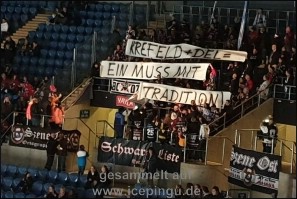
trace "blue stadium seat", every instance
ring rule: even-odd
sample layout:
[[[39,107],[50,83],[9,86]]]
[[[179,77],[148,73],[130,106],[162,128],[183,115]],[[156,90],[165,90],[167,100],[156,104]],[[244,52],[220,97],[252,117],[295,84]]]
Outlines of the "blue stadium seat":
[[[27,168],[25,167],[18,167],[17,170],[17,176],[21,177],[25,177],[24,176],[26,173],[27,172]]]
[[[1,13],[5,13],[6,11],[6,6],[1,5]]]
[[[22,9],[21,7],[15,7],[14,12],[14,13],[19,14],[21,13]]]
[[[1,164],[1,176],[5,176],[7,171],[7,165],[3,164]]]
[[[112,12],[115,13],[120,11],[120,5],[118,4],[112,4]]]
[[[65,54],[65,58],[69,60],[72,60],[73,58],[73,48],[72,50],[66,51]]]
[[[83,26],[86,26],[86,19],[81,19],[81,24],[79,25]]]
[[[44,65],[39,65],[36,70],[36,74],[38,74],[38,76],[45,76],[43,74],[45,73],[45,69]]]
[[[124,13],[120,13],[119,18],[121,21],[127,21],[129,17],[128,14]]]
[[[55,59],[55,67],[58,68],[63,68],[63,60],[61,59]]]
[[[129,13],[129,5],[121,4],[120,7],[120,13]]]
[[[45,29],[47,25],[45,24],[39,24],[38,29],[37,27],[37,31],[41,31],[41,32],[45,31]]]
[[[59,33],[61,29],[61,25],[59,24],[55,24],[53,27],[53,31],[57,33]]]
[[[6,12],[5,15],[5,19],[8,19],[6,20],[11,21],[12,15],[12,13],[10,13]]]
[[[110,20],[104,20],[103,19],[102,24],[104,28],[109,28],[109,27],[111,24]]]
[[[53,30],[53,26],[55,25],[51,24],[49,24],[45,26],[45,30],[48,32],[52,32]]]
[[[95,196],[93,190],[94,189],[87,189],[84,193],[84,197],[87,198],[95,198]]]
[[[83,61],[87,61],[86,62],[90,60],[90,54],[88,53],[83,53],[82,56]]]
[[[56,57],[56,52],[57,54],[56,50],[52,49],[51,48],[48,52],[48,56],[53,59]]]
[[[108,48],[105,44],[102,44],[100,47],[100,51],[103,52],[107,52]]]
[[[66,43],[61,41],[61,42],[58,43],[58,49],[60,50],[64,50],[66,47]]]
[[[102,20],[103,16],[103,12],[98,11],[96,12],[95,13],[94,19],[97,20]]]
[[[9,177],[10,175],[12,177],[16,175],[17,173],[17,167],[14,165],[8,165],[7,169],[7,173]]]
[[[68,175],[69,177],[69,182],[68,180],[69,183],[68,184],[75,187],[77,186],[79,181],[79,177],[77,173],[72,173]]]
[[[37,196],[40,196],[42,193],[43,185],[42,181],[37,181],[33,183],[32,188],[32,193]]]
[[[36,34],[36,32],[34,31],[29,31],[28,35],[29,37],[29,39],[34,39]]]
[[[104,12],[110,12],[111,10],[111,5],[109,4],[105,4],[104,6],[104,10],[103,8]]]
[[[44,31],[43,38],[46,40],[50,40],[51,38],[52,32],[50,31],[51,32],[46,31],[45,33]]]
[[[51,41],[50,44],[50,48],[55,49],[56,49],[58,45],[57,41]]]
[[[89,28],[90,27],[94,26],[94,20],[92,19],[88,19],[86,20],[86,24]]]
[[[50,76],[54,75],[54,68],[52,67],[46,67],[45,70],[45,74],[46,76]]]
[[[13,181],[13,177],[4,177],[3,179],[3,183],[1,187],[1,189],[3,189],[5,191],[9,191],[11,189]]]
[[[38,58],[36,57],[31,57],[30,61],[30,65],[35,66],[36,66],[38,62]]]
[[[72,59],[67,59],[63,61],[63,68],[69,68],[70,67],[72,63]]]
[[[15,13],[12,14],[12,19],[14,22],[18,22],[20,20],[20,16],[22,15]]]
[[[93,19],[95,16],[95,12],[91,11],[88,11],[87,14],[87,18]]]
[[[57,41],[59,37],[59,33],[53,32],[51,35],[51,40]]]
[[[48,176],[48,170],[44,169],[40,170],[38,170],[38,180],[45,182],[47,180]],[[38,75],[40,72],[41,71],[37,71]],[[41,68],[43,68],[42,65]]]
[[[57,58],[59,59],[63,59],[64,57],[64,51],[59,50],[58,52],[57,50]]]
[[[78,183],[80,187],[84,187],[86,185],[87,181],[87,175],[83,175],[79,177],[79,179]]]
[[[102,21],[100,20],[95,20],[94,22],[94,26],[97,27],[101,27],[102,25]]]
[[[103,18],[104,20],[108,20],[112,17],[111,16],[110,12],[104,12],[103,14]]]
[[[118,25],[120,29],[124,29],[127,28],[128,24],[126,21],[119,21]]]
[[[46,194],[48,192],[48,188],[52,185],[54,184],[50,183],[46,183],[44,184],[43,185],[43,191],[42,189],[43,194]]]
[[[48,53],[48,50],[46,49],[41,49],[40,54],[41,52],[41,57],[47,57]],[[40,62],[39,65],[42,65]]]
[[[106,28],[102,28],[101,31],[102,35],[106,35],[110,34],[110,30]]]
[[[59,35],[59,40],[65,42],[67,38],[67,34],[61,33]]]
[[[57,171],[50,170],[52,171],[49,171],[48,175],[49,179],[49,183],[50,182],[54,183],[57,179],[58,175]]]
[[[103,11],[103,5],[99,3],[96,5],[96,10],[99,11]]]
[[[36,15],[37,13],[37,9],[33,7],[32,6],[29,10],[30,16],[32,17]]]
[[[30,167],[29,166],[28,171],[34,180],[38,177],[38,170],[36,168],[32,168]],[[40,58],[39,61],[40,63]]]
[[[91,27],[86,27],[85,29],[85,33],[88,34],[92,34],[93,32],[93,28]]]
[[[62,25],[61,28],[61,32],[67,34],[69,30],[69,27],[66,25]]]
[[[70,26],[69,29],[70,33],[74,34],[77,33],[77,27],[75,26]]]
[[[81,17],[84,18],[87,16],[87,12],[85,11],[81,11],[79,12]]]
[[[58,183],[65,184],[67,183],[68,179],[68,173],[64,172],[60,172],[58,175],[58,180],[57,178]]]
[[[67,39],[68,42],[74,42],[76,38],[76,35],[74,34],[68,34]]]
[[[43,39],[43,35],[44,37],[43,32],[37,31],[35,35],[36,35],[36,39],[41,39],[39,40]]]
[[[48,58],[46,61],[46,66],[49,67],[53,67],[54,65],[54,60],[56,60],[52,58]]]
[[[21,181],[24,176],[18,178],[14,178],[13,180],[12,187],[15,191],[19,191],[17,190],[15,190]]]
[[[72,43],[68,43],[66,44],[66,48],[68,51],[72,51],[74,49],[75,45]],[[65,54],[66,54],[66,53],[65,52]]]
[[[23,25],[26,24],[29,18],[27,14],[22,14],[21,17],[21,21]]]
[[[3,197],[8,198],[14,198],[14,193],[11,191],[7,191],[9,192],[5,192],[5,196]]]
[[[99,37],[101,36],[101,28],[99,27],[95,27],[94,30],[95,33],[96,31]]]
[[[20,74],[25,75],[28,71],[28,65],[20,65],[20,67],[18,71]]]
[[[76,40],[78,43],[82,43],[80,42],[84,41],[84,36],[80,34],[78,35],[76,35]]]
[[[16,193],[14,196],[14,198],[26,198],[26,195],[23,193]]]
[[[96,5],[94,4],[89,4],[88,6],[88,10],[93,11],[96,9]]]
[[[77,27],[77,31],[79,34],[83,34],[85,31],[85,27],[81,26],[79,26]]]
[[[27,7],[22,7],[22,12],[23,14],[27,14],[29,12],[29,8]]]

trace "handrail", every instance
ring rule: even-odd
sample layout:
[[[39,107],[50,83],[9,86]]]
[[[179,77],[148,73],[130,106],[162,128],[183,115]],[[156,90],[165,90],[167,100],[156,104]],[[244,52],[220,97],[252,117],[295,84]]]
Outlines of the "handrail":
[[[74,92],[78,90],[78,88],[79,88],[85,83],[91,80],[93,78],[91,77],[89,78],[81,83],[82,84],[78,84],[80,85],[78,86],[70,92],[67,96],[62,99],[64,100],[61,100],[61,103],[65,102],[67,98],[71,96]]]
[[[106,120],[97,120],[96,123],[96,132],[97,130],[97,123],[102,122],[105,124],[106,124],[115,132],[116,132],[114,127]],[[105,137],[105,131],[104,134],[103,134]],[[104,129],[105,130],[105,126]],[[114,136],[115,138],[115,135]]]
[[[1,122],[1,123],[6,121],[14,112],[14,111],[10,112]]]

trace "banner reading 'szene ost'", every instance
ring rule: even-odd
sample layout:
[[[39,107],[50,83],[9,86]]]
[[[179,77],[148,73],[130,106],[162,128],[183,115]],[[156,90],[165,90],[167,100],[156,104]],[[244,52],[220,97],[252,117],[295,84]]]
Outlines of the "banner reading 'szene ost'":
[[[281,169],[281,156],[249,150],[244,149],[237,147],[233,145],[230,162],[230,170],[228,180],[230,183],[246,188],[260,192],[271,194],[277,194],[279,185],[279,173]]]
[[[153,42],[145,41],[138,40],[128,39],[126,46],[125,54],[129,56],[145,58],[158,59],[180,59],[193,58],[213,60],[233,61],[244,62],[247,58],[247,52],[241,51],[228,50],[218,49],[208,49],[195,46],[188,44],[175,44],[169,45],[161,44]]]
[[[142,82],[140,85],[139,91],[129,99],[132,100],[137,97],[137,100],[148,99],[152,100],[163,101],[173,103],[190,104],[193,99],[197,105],[204,105],[202,104],[207,103],[211,106],[214,104],[217,108],[221,108],[226,102],[226,100],[230,100],[231,93],[229,92],[217,91],[197,90],[177,87],[161,84],[148,83]]]
[[[169,173],[180,172],[180,164],[182,160],[182,151],[177,147],[172,146],[168,144],[161,145],[160,143],[148,142],[141,141],[127,140],[119,138],[117,139],[104,136],[100,138],[98,149],[98,162],[113,163],[117,165],[134,166],[134,161],[138,161],[142,162],[146,156],[146,152],[149,147],[153,147],[157,156],[157,169],[161,171],[161,170],[166,171]]]
[[[57,137],[59,133],[63,133],[65,138],[68,140],[68,144],[67,148],[69,152],[77,152],[79,148],[80,135],[81,135],[80,131],[76,130],[67,131],[63,130],[62,131],[56,130],[47,129],[39,127],[32,127],[20,125],[14,125],[12,128],[9,143],[9,145],[28,148],[32,148],[42,150],[46,150],[47,146],[47,143],[51,133],[55,133]]]
[[[198,80],[204,81],[206,78],[207,71],[210,64],[208,63],[165,63],[143,62],[130,62],[108,61],[102,61],[100,71],[100,77],[114,78],[133,79],[143,79],[147,80],[152,79],[157,79],[158,75],[162,78],[178,78]]]

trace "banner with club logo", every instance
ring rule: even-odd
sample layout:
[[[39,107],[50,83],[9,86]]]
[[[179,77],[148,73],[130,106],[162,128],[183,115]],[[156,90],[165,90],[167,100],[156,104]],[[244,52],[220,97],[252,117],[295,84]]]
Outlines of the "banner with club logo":
[[[113,163],[117,165],[134,166],[135,162],[139,161],[142,162],[145,158],[149,147],[153,147],[157,156],[157,168],[159,171],[163,170],[169,173],[180,172],[180,164],[182,160],[182,152],[180,148],[172,146],[168,144],[163,144],[158,143],[141,141],[129,140],[118,138],[104,137],[104,136],[99,139],[98,154],[98,158],[97,158],[99,162],[109,163]]]
[[[52,133],[56,134],[57,137],[59,133],[63,133],[65,138],[68,140],[68,147],[67,147],[69,152],[77,152],[79,148],[79,144],[81,133],[77,130],[73,130],[69,131],[61,130],[63,131],[47,129],[39,127],[32,127],[20,125],[14,125],[12,128],[9,143],[9,145],[14,146],[29,148],[32,148],[42,150],[46,150],[47,146],[47,143],[49,138]]]
[[[140,84],[141,83],[137,81],[127,80],[112,79],[111,86],[112,84],[110,91],[112,93],[119,93],[132,95],[136,92],[138,91]]]
[[[249,189],[268,194],[277,194],[279,185],[279,173],[281,169],[281,156],[249,150],[243,149],[233,145],[230,162],[230,169],[228,178],[228,182]]]

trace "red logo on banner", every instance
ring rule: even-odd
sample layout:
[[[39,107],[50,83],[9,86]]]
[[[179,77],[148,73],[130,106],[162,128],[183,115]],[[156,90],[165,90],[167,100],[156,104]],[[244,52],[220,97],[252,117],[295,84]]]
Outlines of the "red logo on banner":
[[[118,95],[117,97],[116,95],[116,106],[120,106],[130,109],[134,109],[135,105],[135,103],[128,100],[129,98],[130,97],[122,96]]]

